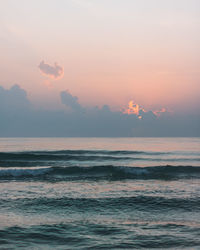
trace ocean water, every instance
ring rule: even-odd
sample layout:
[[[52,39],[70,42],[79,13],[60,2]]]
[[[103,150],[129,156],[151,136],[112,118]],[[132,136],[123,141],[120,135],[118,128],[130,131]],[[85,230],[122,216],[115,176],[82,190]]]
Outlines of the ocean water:
[[[0,249],[152,249],[200,249],[200,138],[0,138]]]

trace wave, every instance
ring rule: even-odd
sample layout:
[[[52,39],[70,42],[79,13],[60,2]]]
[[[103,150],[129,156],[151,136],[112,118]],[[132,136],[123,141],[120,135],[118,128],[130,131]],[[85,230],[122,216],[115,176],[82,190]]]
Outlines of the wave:
[[[58,151],[42,151],[10,152],[0,152],[0,160],[23,160],[21,159],[28,160],[82,160],[80,161],[87,160],[119,160],[140,159],[142,158],[138,156],[134,158],[130,155],[147,155],[151,156],[164,155],[173,154],[169,152],[161,152],[139,151],[118,151],[96,150],[60,150]]]
[[[99,179],[104,178],[113,180],[128,179],[173,179],[196,178],[200,178],[200,167],[192,166],[172,166],[168,165],[164,166],[146,167],[130,167],[120,166],[107,165],[103,166],[83,167],[78,166],[66,167],[37,167],[7,168],[0,168],[0,178],[32,177],[37,177],[41,178],[58,180],[79,179]]]
[[[54,209],[58,211],[60,209],[65,208],[65,210],[70,209],[71,212],[76,210],[81,211],[100,211],[111,210],[111,211],[120,209],[121,210],[125,209],[126,213],[130,210],[133,211],[133,209],[144,211],[156,211],[161,210],[166,211],[174,209],[179,210],[185,210],[195,212],[199,212],[200,199],[199,197],[179,198],[169,198],[160,196],[142,195],[136,195],[138,196],[122,197],[124,196],[118,197],[94,198],[82,198],[78,197],[74,198],[70,197],[53,197],[23,198],[19,198],[15,200],[11,199],[1,199],[1,204],[6,203],[8,207],[10,204],[14,205],[15,209],[21,209],[29,211],[33,209],[35,211],[39,210]]]
[[[28,151],[10,152],[0,152],[0,157],[6,155],[25,155],[32,155],[30,154],[37,155],[43,154],[48,155],[82,155],[89,154],[96,155],[94,154],[109,155],[130,155],[135,154],[154,155],[172,154],[172,152],[164,152],[144,151],[140,151],[122,150],[60,150],[52,151],[54,150],[49,150],[47,151]]]
[[[200,242],[198,237],[199,229],[186,224],[179,224],[174,222],[166,224],[167,228],[161,223],[156,223],[152,229],[152,223],[129,222],[129,226],[117,223],[108,224],[108,220],[103,223],[90,220],[72,220],[52,222],[43,220],[40,224],[33,224],[29,226],[23,225],[16,225],[3,228],[0,232],[0,243],[3,249],[15,249],[24,247],[24,249],[29,249],[31,244],[33,249],[39,249],[50,248],[48,246],[52,245],[56,249],[159,249],[199,249]],[[147,233],[151,229],[151,233]],[[135,232],[133,238],[133,232]]]
[[[21,160],[32,161],[68,161],[72,160],[81,161],[105,161],[110,160],[114,161],[125,160],[139,160],[142,158],[140,157],[131,157],[131,155],[156,155],[165,154],[161,152],[160,153],[156,152],[131,151],[111,151],[93,150],[87,151],[89,150],[63,150],[61,151],[46,151],[24,152],[0,152],[0,164],[4,161],[17,161]]]
[[[14,177],[29,176],[33,176],[44,175],[52,171],[52,168],[50,167],[35,167],[25,168],[21,167],[23,168],[0,168],[0,179],[1,177],[10,176]]]
[[[167,152],[158,152],[136,151],[102,151],[96,150],[98,151],[72,150],[67,150],[63,151],[46,151],[24,152],[0,152],[0,166],[9,166],[9,163],[13,164],[13,162],[22,162],[23,165],[25,161],[29,163],[36,161],[44,162],[45,161],[82,161],[80,162],[87,161],[128,161],[158,161],[172,162],[188,161],[186,162],[193,161],[200,161],[200,157],[180,157],[180,155],[176,154],[172,157],[168,157],[168,156],[164,158],[159,156],[170,154],[174,154]]]

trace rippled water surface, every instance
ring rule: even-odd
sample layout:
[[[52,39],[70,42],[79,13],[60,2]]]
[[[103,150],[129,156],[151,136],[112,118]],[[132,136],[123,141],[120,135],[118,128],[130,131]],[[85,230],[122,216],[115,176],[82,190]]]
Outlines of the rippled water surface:
[[[200,138],[195,138],[0,138],[0,249],[130,249],[162,249],[166,248],[175,249],[200,249]]]

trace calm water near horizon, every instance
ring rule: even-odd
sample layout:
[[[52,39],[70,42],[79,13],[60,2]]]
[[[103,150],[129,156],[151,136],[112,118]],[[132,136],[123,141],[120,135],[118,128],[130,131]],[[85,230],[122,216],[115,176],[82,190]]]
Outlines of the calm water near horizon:
[[[135,249],[162,249],[166,248],[173,249],[200,249],[200,138],[0,138],[0,249]]]

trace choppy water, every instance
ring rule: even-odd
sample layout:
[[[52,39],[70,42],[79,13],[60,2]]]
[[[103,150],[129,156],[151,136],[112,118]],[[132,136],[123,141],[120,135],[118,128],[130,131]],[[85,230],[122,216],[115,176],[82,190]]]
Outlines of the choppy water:
[[[0,249],[128,249],[156,248],[161,249],[167,248],[176,249],[200,249],[200,138],[91,138],[10,138],[0,138]]]

